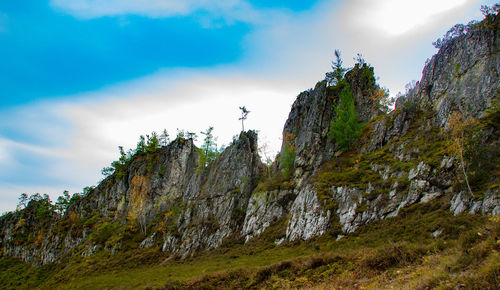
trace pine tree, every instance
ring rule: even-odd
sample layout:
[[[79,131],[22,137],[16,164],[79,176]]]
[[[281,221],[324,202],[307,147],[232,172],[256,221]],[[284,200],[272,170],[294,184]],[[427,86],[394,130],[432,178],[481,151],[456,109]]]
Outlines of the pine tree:
[[[285,135],[285,144],[283,150],[280,155],[280,160],[283,176],[286,179],[290,178],[290,177],[293,173],[296,154],[294,142],[296,136],[292,133],[289,133]]]
[[[146,146],[145,148],[147,153],[153,153],[157,151],[157,150],[160,146],[160,142],[158,138],[158,136],[156,132],[152,132],[151,136],[147,135],[146,134],[147,141]]]
[[[16,209],[19,210],[20,210],[24,208],[26,208],[28,201],[28,195],[26,193],[22,193],[19,199],[19,202]]]
[[[340,100],[335,109],[336,115],[335,119],[331,121],[330,128],[328,135],[329,139],[334,139],[341,149],[346,150],[350,149],[354,141],[359,138],[362,132],[363,124],[357,122],[358,115],[355,111],[354,101],[351,90],[346,83],[340,94]]]
[[[216,140],[212,133],[214,127],[210,126],[205,132],[200,132],[201,134],[205,136],[203,146],[202,144],[202,149],[204,154],[203,159],[204,166],[207,166],[210,161],[214,160],[218,154]]]
[[[146,151],[146,146],[145,137],[142,135],[141,134],[139,142],[137,144],[136,149],[135,151],[137,155],[140,155],[145,153]]]
[[[333,71],[331,72],[327,72],[326,74],[326,78],[328,85],[332,85],[334,86],[340,83],[342,80],[347,69],[342,67],[343,62],[341,58],[341,54],[340,50],[336,49],[334,53],[336,58],[332,63],[331,67]]]
[[[63,214],[66,210],[70,203],[71,196],[70,196],[68,191],[66,190],[65,189],[62,196],[59,196],[55,204],[55,207],[57,211],[61,214]]]
[[[163,146],[167,146],[170,141],[169,135],[166,129],[165,128],[160,136],[161,144]]]

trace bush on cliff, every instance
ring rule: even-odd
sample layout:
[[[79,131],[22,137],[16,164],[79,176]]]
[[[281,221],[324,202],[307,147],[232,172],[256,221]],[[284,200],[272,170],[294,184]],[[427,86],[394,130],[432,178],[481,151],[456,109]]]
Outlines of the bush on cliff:
[[[329,139],[334,139],[341,149],[350,149],[354,141],[358,139],[361,136],[363,124],[357,122],[358,115],[355,111],[353,95],[349,85],[345,84],[340,94],[340,101],[335,109],[336,115],[335,119],[331,121],[330,128],[328,135]]]

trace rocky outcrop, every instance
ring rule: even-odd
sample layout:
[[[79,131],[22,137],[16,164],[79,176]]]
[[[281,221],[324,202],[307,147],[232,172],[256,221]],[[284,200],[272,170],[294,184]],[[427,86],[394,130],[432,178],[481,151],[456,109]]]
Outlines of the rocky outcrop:
[[[475,199],[472,195],[465,191],[462,191],[452,197],[450,210],[456,215],[460,214],[468,210],[469,213],[474,214],[480,214],[484,215],[491,214],[496,216],[500,216],[500,192],[497,190],[488,189],[484,194],[483,198],[479,200]]]
[[[422,78],[409,93],[405,100],[400,100],[397,107],[401,107],[404,102],[414,103],[423,108],[427,108],[437,112],[437,124],[441,126],[445,125],[452,111],[460,111],[464,116],[481,117],[489,106],[500,88],[499,76],[500,72],[500,21],[498,16],[479,24],[468,33],[453,39],[440,49],[439,53],[433,56],[424,68]]]
[[[83,201],[77,205],[74,211],[88,218],[97,210],[103,216],[113,215],[117,219],[124,218],[128,216],[148,224],[160,213],[165,211],[172,201],[182,197],[196,172],[200,155],[191,139],[176,139],[168,146],[162,148],[156,153],[135,158],[127,169],[127,174],[122,178],[116,179],[114,175],[106,179]]]
[[[295,149],[296,158],[294,163],[295,173],[298,182],[306,179],[319,168],[321,164],[332,158],[337,150],[335,142],[327,138],[330,127],[330,123],[335,116],[335,107],[339,100],[338,96],[339,92],[333,87],[328,87],[326,81],[318,82],[314,89],[303,92],[299,94],[291,109],[283,130],[283,142],[281,150],[283,151],[287,140],[293,144]],[[382,113],[378,101],[372,97],[377,90],[381,89],[376,85],[373,73],[373,68],[365,64],[363,65],[357,64],[354,68],[345,74],[345,79],[353,93],[353,98],[356,104],[356,111],[361,121],[368,122]]]
[[[185,205],[185,209],[179,216],[177,222],[177,231],[180,235],[177,239],[173,238],[171,233],[166,232],[164,240],[163,248],[186,255],[196,251],[214,248],[219,246],[225,238],[241,231],[251,194],[255,188],[259,177],[263,169],[258,153],[257,136],[253,131],[240,135],[240,139],[227,148],[214,162],[210,164],[204,173],[195,174],[188,183],[184,194],[181,198],[181,202]]]
[[[283,130],[283,137],[294,133],[294,145],[296,149],[294,184],[293,192],[297,196],[290,207],[290,217],[287,229],[286,240],[305,239],[321,234],[338,223],[345,233],[353,232],[360,226],[372,221],[398,215],[400,209],[419,202],[426,203],[446,194],[451,194],[452,200],[450,209],[456,214],[467,210],[471,213],[492,214],[498,215],[499,195],[498,189],[488,189],[480,200],[463,191],[454,195],[452,186],[457,178],[458,163],[446,154],[446,141],[438,128],[445,125],[451,112],[459,110],[465,116],[482,117],[491,103],[498,95],[499,86],[498,19],[494,20],[487,29],[481,26],[467,34],[453,40],[431,59],[424,69],[422,79],[406,97],[398,100],[396,110],[384,117],[375,119],[380,113],[372,98],[373,92],[365,85],[370,82],[357,66],[345,76],[353,91],[356,101],[356,111],[364,122],[368,122],[368,136],[360,140],[360,153],[370,156],[381,156],[366,162],[370,169],[364,169],[362,174],[373,176],[373,180],[363,184],[332,185],[320,199],[318,184],[313,181],[330,172],[319,170],[327,160],[335,160],[337,148],[334,143],[326,137],[329,127],[329,122],[334,116],[335,97],[327,97],[331,91],[320,82],[315,89],[299,94]],[[272,208],[278,205],[272,203],[266,206]],[[498,138],[489,134],[491,140]],[[276,212],[283,212],[283,208],[279,208]],[[339,174],[346,169],[339,168]],[[352,163],[343,166],[351,167]]]
[[[33,222],[20,226],[8,221],[2,227],[1,241],[4,246],[4,254],[21,257],[24,261],[46,263],[56,261],[82,243],[84,247],[82,254],[89,255],[100,249],[107,249],[117,253],[123,246],[119,240],[116,244],[109,243],[109,237],[116,234],[108,231],[130,222],[132,227],[137,226],[140,230],[136,235],[151,233],[139,245],[144,248],[160,245],[163,250],[186,256],[200,250],[214,248],[220,245],[225,238],[241,231],[250,196],[258,182],[263,166],[258,155],[257,136],[254,131],[244,132],[219,156],[207,166],[200,163],[200,150],[195,147],[192,140],[178,139],[156,152],[133,158],[124,177],[119,178],[114,175],[106,179],[86,196],[68,208],[65,217],[56,215],[47,219],[52,225]],[[73,224],[72,219],[84,221],[84,228],[75,233],[58,229],[63,224]],[[31,243],[25,239],[30,230],[40,231],[40,243]],[[99,232],[89,238],[89,230]],[[94,224],[85,221],[94,221],[101,225],[96,228]]]

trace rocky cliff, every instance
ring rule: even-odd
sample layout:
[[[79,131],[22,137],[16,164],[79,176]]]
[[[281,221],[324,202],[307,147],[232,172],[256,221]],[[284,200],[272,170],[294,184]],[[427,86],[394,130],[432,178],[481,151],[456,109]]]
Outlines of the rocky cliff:
[[[345,75],[345,81],[352,89],[359,120],[365,124],[363,134],[352,151],[341,151],[334,140],[328,138],[330,123],[336,114],[334,109],[339,100],[339,89],[322,81],[313,88],[298,95],[284,127],[282,151],[292,150],[294,158],[287,174],[283,174],[285,167],[279,157],[268,171],[258,157],[257,135],[254,131],[244,132],[224,152],[208,165],[200,161],[203,152],[189,139],[179,138],[155,152],[134,157],[122,175],[112,175],[77,199],[61,215],[48,210],[41,199],[30,202],[25,209],[4,215],[0,220],[0,240],[4,255],[15,256],[37,264],[57,261],[68,255],[91,255],[98,251],[117,253],[130,249],[156,247],[162,251],[185,257],[204,250],[216,248],[226,241],[247,242],[257,238],[273,225],[282,227],[281,236],[276,237],[276,245],[300,239],[308,239],[330,231],[339,239],[367,223],[398,215],[401,209],[415,203],[425,203],[441,197],[445,206],[456,214],[466,211],[472,213],[500,215],[499,195],[500,133],[499,80],[500,62],[498,44],[499,20],[495,19],[453,40],[439,51],[424,68],[422,80],[405,97],[398,100],[395,111],[385,114],[380,102],[381,90],[375,81],[372,67],[360,62]],[[446,132],[450,113],[460,111],[464,116],[477,118],[480,124],[475,128],[469,166],[473,192],[467,191],[460,173],[462,164],[449,149],[450,140]]]

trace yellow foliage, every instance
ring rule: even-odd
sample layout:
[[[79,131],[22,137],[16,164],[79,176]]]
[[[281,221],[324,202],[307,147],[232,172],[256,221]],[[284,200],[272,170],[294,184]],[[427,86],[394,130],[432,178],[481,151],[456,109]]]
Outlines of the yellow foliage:
[[[75,221],[78,217],[78,216],[75,212],[70,210],[68,214],[69,217],[71,221]]]
[[[40,246],[43,238],[43,234],[41,231],[36,238],[35,241],[35,245],[36,247]]]
[[[296,148],[292,141],[294,141],[296,136],[292,133],[289,133],[285,135],[285,140],[286,144],[288,144],[287,149],[290,153],[291,152],[295,151]]]
[[[292,133],[289,133],[285,135],[285,140],[286,142],[290,142],[294,140],[296,136]]]
[[[468,136],[466,136],[466,130],[478,124],[478,121],[474,118],[464,119],[463,115],[459,112],[455,112],[450,115],[447,125],[447,132],[449,136],[450,140],[450,144],[449,149],[450,153],[459,159],[462,170],[469,192],[472,194],[472,191],[469,183],[467,174],[466,169],[466,162],[464,158],[464,152]]]
[[[17,226],[20,227],[24,227],[26,224],[26,220],[24,219],[20,219],[18,222]]]
[[[377,101],[379,101],[387,97],[388,94],[383,90],[377,87],[372,95],[370,95],[370,99]]]

